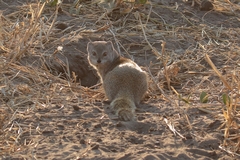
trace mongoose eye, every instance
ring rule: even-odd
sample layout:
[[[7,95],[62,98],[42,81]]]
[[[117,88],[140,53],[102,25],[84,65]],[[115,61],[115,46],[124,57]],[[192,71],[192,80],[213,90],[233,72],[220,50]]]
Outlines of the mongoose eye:
[[[96,56],[96,52],[93,51],[92,54],[94,56]]]
[[[104,52],[103,55],[104,57],[107,56],[107,52]]]

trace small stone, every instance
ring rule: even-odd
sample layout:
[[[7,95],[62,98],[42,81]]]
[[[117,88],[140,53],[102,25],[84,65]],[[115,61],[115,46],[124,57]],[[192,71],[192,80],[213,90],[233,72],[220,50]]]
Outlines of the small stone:
[[[213,5],[212,2],[211,2],[207,0],[203,0],[200,6],[200,10],[203,11],[209,11],[213,9]]]
[[[63,23],[58,23],[57,25],[56,23],[56,28],[63,30],[67,28],[68,27],[67,24]]]
[[[76,105],[74,105],[72,106],[75,111],[78,111],[79,109],[80,108]]]

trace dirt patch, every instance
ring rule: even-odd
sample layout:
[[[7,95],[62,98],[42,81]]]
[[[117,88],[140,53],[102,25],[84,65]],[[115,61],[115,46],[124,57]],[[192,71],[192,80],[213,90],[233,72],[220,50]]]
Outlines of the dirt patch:
[[[0,155],[2,159],[147,159],[239,159],[239,132],[240,116],[239,112],[240,56],[239,48],[240,40],[240,7],[237,1],[220,1],[210,2],[213,6],[213,10],[204,9],[202,1],[152,1],[146,4],[121,2],[115,3],[100,4],[93,1],[80,1],[76,5],[71,1],[64,1],[59,7],[33,1],[0,1],[0,99]],[[109,103],[105,98],[100,84],[90,87],[97,83],[97,78],[87,63],[86,56],[86,46],[88,42],[95,40],[109,40],[113,42],[116,49],[124,56],[132,59],[141,66],[149,75],[149,87],[148,92],[142,103],[136,110],[137,121],[131,122],[121,122],[110,110]]]

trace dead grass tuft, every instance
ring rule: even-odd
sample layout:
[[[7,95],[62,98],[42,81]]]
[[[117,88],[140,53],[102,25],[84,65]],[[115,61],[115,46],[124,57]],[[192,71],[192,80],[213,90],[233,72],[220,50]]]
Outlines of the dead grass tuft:
[[[74,5],[83,16],[78,18],[78,11],[72,12],[73,5],[61,4],[62,14],[70,15],[79,20],[86,19],[87,23],[80,29],[59,36],[54,27],[58,14],[59,6],[51,8],[44,3],[36,3],[19,6],[17,11],[6,15],[0,14],[0,103],[1,107],[0,114],[0,155],[9,154],[23,149],[30,146],[31,142],[25,144],[20,135],[29,130],[29,126],[24,126],[17,122],[22,116],[39,108],[54,104],[72,105],[72,101],[83,102],[92,102],[103,99],[104,95],[100,90],[85,88],[53,75],[46,69],[37,69],[33,67],[19,65],[18,60],[24,55],[38,55],[44,58],[45,54],[55,54],[46,45],[50,45],[55,48],[60,45],[69,43],[81,37],[93,35],[97,37],[114,37],[105,39],[114,41],[117,45],[119,50],[123,49],[129,56],[144,56],[151,53],[158,61],[149,65],[150,87],[148,95],[148,102],[152,99],[163,99],[178,109],[186,123],[187,130],[193,130],[187,111],[192,105],[198,106],[200,110],[212,114],[216,111],[223,111],[219,115],[224,121],[218,131],[223,134],[224,140],[220,148],[229,153],[235,155],[240,155],[240,131],[239,127],[240,111],[240,55],[239,51],[240,37],[240,27],[225,27],[204,23],[206,15],[200,18],[201,24],[180,11],[177,5],[171,7],[157,4],[137,4],[117,1],[117,4],[111,4],[110,8],[102,8],[88,2]],[[239,6],[228,1],[214,1],[214,11],[236,16],[239,20]],[[158,14],[159,9],[175,15],[181,20],[170,23],[167,19],[167,14]],[[208,105],[201,104],[198,97],[203,90],[209,94]],[[172,44],[185,46],[187,42],[188,47],[184,51],[180,48],[172,50]],[[174,128],[174,122],[165,119],[168,126]],[[229,99],[225,105],[222,94],[226,94]],[[68,27],[64,32],[72,27]]]

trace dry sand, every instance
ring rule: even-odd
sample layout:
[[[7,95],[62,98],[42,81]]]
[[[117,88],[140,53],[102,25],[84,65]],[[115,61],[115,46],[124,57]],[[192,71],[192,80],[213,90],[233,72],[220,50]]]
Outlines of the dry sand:
[[[136,5],[131,11],[128,4],[123,3],[114,11],[109,10],[108,16],[104,15],[104,10],[94,5],[90,5],[90,1],[85,1],[77,5],[80,9],[72,8],[72,1],[65,1],[57,14],[55,7],[45,6],[43,11],[39,11],[42,5],[35,2],[20,1],[11,1],[0,1],[0,14],[2,31],[0,37],[1,73],[0,90],[0,158],[5,160],[30,159],[79,159],[108,160],[112,159],[127,160],[140,160],[175,159],[179,160],[198,159],[208,160],[213,159],[239,159],[240,150],[239,123],[240,119],[239,108],[240,58],[239,48],[240,44],[240,8],[237,3],[230,4],[224,1],[214,4],[215,11],[200,11],[198,0],[193,7],[191,2],[176,0],[172,3],[168,1],[152,1],[152,7],[148,4],[144,6]],[[109,108],[109,103],[105,98],[100,85],[91,88],[83,87],[76,83],[69,77],[62,79],[51,71],[43,63],[33,64],[33,60],[39,62],[39,58],[20,64],[18,58],[25,57],[39,56],[44,59],[50,55],[58,54],[67,56],[86,55],[86,45],[89,40],[110,40],[115,42],[116,38],[121,45],[115,45],[116,49],[120,48],[125,57],[131,57],[149,73],[149,90],[141,105],[136,109],[137,121],[133,122],[125,122],[119,121]],[[73,58],[67,61],[60,57],[64,64],[71,63],[70,72],[79,68],[79,74],[88,75],[88,65],[84,66]],[[232,111],[222,103],[222,93],[230,94],[232,100]],[[217,75],[206,59],[206,52],[222,75]],[[200,94],[204,91],[209,95],[207,103],[200,103]],[[87,84],[97,83],[94,78],[90,78]],[[110,21],[112,25],[111,31],[107,30]],[[63,51],[57,51],[58,46],[63,46]],[[29,37],[22,41],[29,31]],[[31,32],[27,29],[37,27]],[[135,17],[141,14],[141,20]],[[223,83],[223,78],[230,87]],[[36,18],[39,12],[41,19]],[[166,42],[165,48],[160,45]],[[228,10],[229,6],[234,11]],[[18,31],[15,24],[19,25]],[[163,56],[157,54],[163,52]],[[159,89],[163,89],[164,95]],[[24,48],[28,44],[28,49]],[[168,63],[164,63],[167,58]]]

